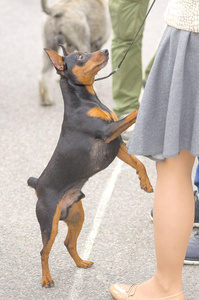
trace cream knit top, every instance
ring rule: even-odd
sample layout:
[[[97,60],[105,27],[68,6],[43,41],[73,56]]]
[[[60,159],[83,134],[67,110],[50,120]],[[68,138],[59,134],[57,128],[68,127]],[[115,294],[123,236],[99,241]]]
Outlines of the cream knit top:
[[[165,18],[167,25],[174,27],[178,29],[199,33],[199,0],[170,0],[165,14]]]

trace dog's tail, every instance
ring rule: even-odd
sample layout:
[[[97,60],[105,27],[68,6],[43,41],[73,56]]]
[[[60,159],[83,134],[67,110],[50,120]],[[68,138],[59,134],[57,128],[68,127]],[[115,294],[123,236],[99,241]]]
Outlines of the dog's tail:
[[[61,10],[56,10],[56,11],[52,8],[54,7],[50,8],[47,4],[47,1],[49,0],[41,0],[41,3],[42,9],[46,14],[51,16],[57,18],[61,17],[64,13],[63,10],[59,9]]]
[[[32,187],[32,188],[36,189],[37,178],[34,177],[30,177],[27,182],[28,186]]]
[[[42,9],[46,14],[51,15],[52,15],[52,11],[47,5],[47,0],[41,0],[41,3]]]

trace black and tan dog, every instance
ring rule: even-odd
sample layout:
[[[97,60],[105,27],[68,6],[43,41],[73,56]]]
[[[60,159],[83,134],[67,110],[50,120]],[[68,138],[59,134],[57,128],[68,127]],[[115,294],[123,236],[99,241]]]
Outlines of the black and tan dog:
[[[48,259],[50,251],[58,231],[58,224],[59,220],[63,220],[68,226],[68,233],[64,243],[77,266],[83,268],[91,267],[92,262],[82,260],[78,255],[76,248],[77,239],[81,230],[84,219],[84,213],[81,200],[84,196],[81,190],[86,181],[92,176],[98,172],[106,168],[114,159],[117,156],[126,163],[136,169],[141,183],[141,188],[148,192],[152,192],[152,187],[150,183],[144,166],[136,157],[128,154],[127,148],[119,135],[136,121],[137,111],[131,113],[125,118],[118,121],[115,115],[104,105],[100,101],[93,88],[94,78],[98,71],[106,65],[109,57],[108,50],[98,51],[91,54],[79,52],[68,54],[63,46],[64,56],[63,58],[53,50],[45,49],[49,57],[61,78],[60,83],[64,101],[64,118],[60,137],[56,148],[46,168],[38,179],[31,177],[28,181],[28,185],[35,188],[38,199],[36,210],[37,217],[40,225],[43,244],[43,248],[41,252],[42,274],[42,286],[50,287],[53,286],[53,281],[50,275],[48,263]]]

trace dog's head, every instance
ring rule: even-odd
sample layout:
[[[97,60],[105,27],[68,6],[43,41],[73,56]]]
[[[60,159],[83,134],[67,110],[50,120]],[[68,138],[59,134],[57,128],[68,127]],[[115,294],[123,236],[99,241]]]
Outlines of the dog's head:
[[[61,56],[53,50],[49,49],[44,49],[48,55],[53,64],[56,69],[58,74],[69,79],[74,83],[77,84],[88,86],[93,84],[95,76],[102,68],[106,66],[109,58],[109,54],[108,50],[101,50],[93,53],[81,52],[75,52],[70,55],[62,45],[63,53],[64,51],[64,56]]]

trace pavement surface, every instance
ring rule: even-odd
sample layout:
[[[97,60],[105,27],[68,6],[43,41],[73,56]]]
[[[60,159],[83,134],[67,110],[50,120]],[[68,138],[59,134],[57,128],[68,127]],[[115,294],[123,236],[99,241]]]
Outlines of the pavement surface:
[[[1,7],[0,14],[0,153],[0,196],[1,200],[0,219],[0,299],[39,299],[94,300],[111,299],[108,289],[111,284],[117,282],[123,282],[127,283],[140,282],[149,278],[155,270],[155,256],[153,240],[153,225],[149,215],[153,204],[153,194],[147,194],[139,188],[139,181],[133,169],[116,159],[107,169],[90,179],[83,189],[86,197],[83,201],[86,216],[84,225],[78,241],[78,250],[82,257],[94,261],[94,267],[84,270],[77,268],[67,252],[63,244],[67,231],[66,225],[60,222],[59,232],[50,254],[50,264],[51,274],[55,282],[55,288],[45,289],[40,286],[41,277],[40,252],[42,245],[39,226],[35,214],[36,197],[33,190],[27,187],[26,181],[31,176],[39,176],[49,160],[56,145],[62,121],[63,109],[63,103],[56,77],[54,81],[55,105],[50,107],[39,107],[38,92],[38,79],[40,74],[43,49],[42,34],[43,15],[40,5],[40,1],[30,0],[24,0],[12,1],[0,0]],[[168,1],[158,1],[147,21],[143,44],[143,67],[145,67],[153,55],[164,28],[163,12]],[[199,300],[199,271],[198,266],[184,266],[183,273],[183,287],[187,300]],[[113,103],[111,92],[111,78],[95,84],[100,99],[112,109]],[[147,159],[143,159],[153,186],[155,186],[156,176],[154,163]],[[110,73],[111,67],[110,63],[101,73],[101,76]],[[111,38],[104,47],[110,48]]]

